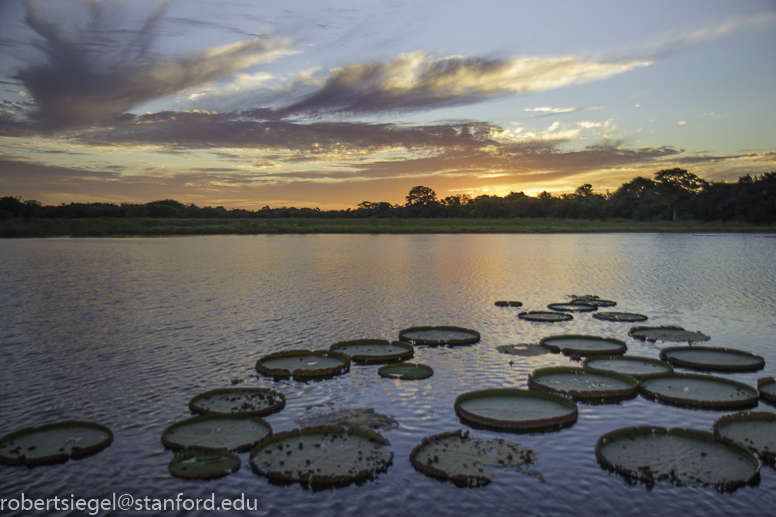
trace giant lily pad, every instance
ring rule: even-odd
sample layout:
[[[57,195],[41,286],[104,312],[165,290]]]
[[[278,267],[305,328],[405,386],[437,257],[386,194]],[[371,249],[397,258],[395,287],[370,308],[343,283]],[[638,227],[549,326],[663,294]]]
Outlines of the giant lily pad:
[[[272,434],[271,426],[261,418],[255,417],[244,417],[237,415],[225,415],[216,414],[192,417],[168,426],[162,433],[162,443],[169,449],[178,450],[190,447],[205,450],[217,450],[221,449],[241,452],[249,450],[254,444]]]
[[[627,350],[627,346],[623,341],[612,338],[606,338],[589,335],[572,335],[557,335],[544,338],[540,341],[540,345],[554,352],[561,352],[565,355],[589,356],[594,355],[610,355],[623,354]]]
[[[360,340],[344,341],[331,345],[330,350],[348,355],[355,363],[370,364],[374,364],[403,361],[412,358],[414,354],[414,348],[409,344],[399,341],[390,342],[386,340],[378,339],[362,339]]]
[[[375,429],[390,430],[398,427],[398,421],[393,417],[376,412],[373,408],[344,408],[329,413],[314,415],[295,420],[303,427],[340,426],[347,428],[356,427],[367,429]]]
[[[418,363],[409,363],[405,362],[386,365],[379,368],[378,373],[381,377],[409,380],[418,380],[427,378],[433,376],[433,369],[429,366]]]
[[[559,353],[537,344],[513,344],[511,345],[500,345],[496,347],[499,352],[511,355],[525,357],[530,357],[549,354],[550,353]]]
[[[593,318],[604,321],[621,322],[638,322],[645,321],[649,318],[645,315],[634,313],[622,312],[609,311],[605,312],[597,312],[593,314]]]
[[[491,389],[464,393],[457,397],[454,406],[457,415],[467,423],[491,429],[513,431],[536,431],[557,429],[571,425],[576,422],[578,411],[575,403],[562,397],[548,393],[515,389]]]
[[[569,303],[576,304],[586,304],[593,305],[596,307],[611,307],[616,306],[616,302],[610,300],[606,300],[598,298],[575,298]]]
[[[714,437],[711,433],[701,431],[644,426],[615,430],[600,437],[596,445],[596,455],[601,465],[630,479],[640,480],[650,486],[657,482],[666,482],[681,486],[712,485],[720,490],[733,490],[757,479],[760,467],[760,461],[743,446]]]
[[[203,414],[228,414],[232,413],[244,416],[264,416],[281,410],[285,404],[285,397],[282,393],[267,388],[240,387],[236,388],[227,388],[211,390],[200,394],[192,398],[189,402],[189,407],[192,412]]]
[[[674,371],[669,363],[660,360],[643,357],[619,355],[612,356],[596,356],[588,358],[583,361],[583,367],[598,370],[603,370],[610,371],[631,376],[638,379],[651,374],[669,372]]]
[[[167,468],[171,474],[177,477],[192,479],[210,479],[222,477],[237,471],[240,467],[241,463],[239,456],[233,453],[221,450],[215,451],[208,451],[189,449],[185,449],[171,460]]]
[[[650,375],[643,378],[639,387],[641,393],[648,398],[671,405],[694,408],[727,410],[732,409],[745,409],[753,407],[757,404],[759,396],[756,390],[748,385],[727,379],[709,375],[695,374],[683,374],[674,372]]]
[[[263,440],[252,449],[250,456],[250,463],[253,471],[276,483],[291,483],[298,482],[305,486],[320,487],[341,486],[374,478],[378,473],[386,471],[392,460],[392,454],[387,448],[390,444],[385,438],[369,430],[354,428],[347,429],[339,426],[329,426],[294,430],[277,434]]]
[[[572,320],[573,316],[567,313],[550,311],[530,311],[526,312],[522,312],[518,314],[519,319],[536,322],[548,322],[552,323]]]
[[[522,302],[518,301],[498,301],[494,302],[494,304],[499,307],[520,307],[523,305]]]
[[[714,422],[714,434],[741,444],[760,455],[763,459],[772,462],[776,459],[776,414],[768,412],[758,412],[746,411],[731,415],[727,415]]]
[[[776,404],[776,380],[772,377],[759,378],[757,382],[757,387],[761,398],[767,402],[774,404]]]
[[[438,345],[465,345],[477,343],[480,339],[480,334],[476,331],[460,327],[452,326],[423,326],[404,329],[399,333],[399,339],[413,344]]]
[[[530,474],[542,479],[540,473],[526,466],[536,462],[536,453],[530,449],[503,439],[485,440],[469,436],[468,432],[459,431],[441,434],[425,438],[410,453],[410,462],[419,471],[429,476],[443,480],[448,480],[459,486],[465,487],[482,486],[486,485],[494,479],[493,468],[512,469]]]
[[[622,400],[636,396],[639,381],[630,376],[608,371],[597,371],[579,368],[552,367],[536,369],[529,377],[528,382],[530,388],[569,396],[578,399],[588,401],[600,400],[606,402]]]
[[[552,303],[546,307],[554,311],[569,312],[592,312],[597,310],[599,308],[597,306],[590,303],[585,302],[581,301],[573,301],[575,302],[561,303]]]
[[[96,453],[108,446],[113,440],[113,433],[106,427],[96,423],[77,421],[65,421],[41,426],[22,429],[5,435],[0,440],[0,463],[12,465],[38,465],[58,463],[73,459],[78,459]]]
[[[675,326],[659,326],[655,327],[643,326],[631,327],[628,334],[632,337],[639,340],[653,342],[658,341],[681,342],[690,342],[688,343],[707,341],[710,337],[699,332],[694,332],[688,331],[681,327]]]
[[[745,351],[730,348],[716,347],[683,346],[663,348],[660,353],[660,357],[675,366],[696,370],[709,371],[732,372],[755,371],[762,369],[766,363],[763,358]]]
[[[350,358],[346,355],[338,352],[328,351],[319,351],[297,350],[270,354],[259,359],[256,364],[256,368],[259,373],[279,379],[292,377],[296,380],[303,381],[314,379],[328,378],[348,372],[350,365]]]

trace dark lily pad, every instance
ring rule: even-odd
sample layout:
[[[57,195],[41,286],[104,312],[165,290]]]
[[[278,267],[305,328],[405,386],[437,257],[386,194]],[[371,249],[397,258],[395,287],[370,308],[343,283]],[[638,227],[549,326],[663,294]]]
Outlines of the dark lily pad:
[[[554,367],[537,369],[529,376],[528,383],[530,388],[568,396],[578,400],[612,402],[618,401],[636,396],[639,382],[633,377],[613,372],[576,368]]]
[[[623,354],[627,349],[627,345],[622,341],[617,339],[588,335],[579,335],[572,334],[568,335],[557,335],[544,338],[540,341],[540,345],[554,352],[561,352],[565,355],[591,356],[592,355],[612,355]]]
[[[358,427],[365,429],[379,429],[387,431],[398,427],[398,421],[393,417],[376,412],[373,408],[345,408],[328,413],[315,415],[295,420],[303,427],[340,426],[347,428]]]
[[[656,373],[672,372],[674,370],[669,363],[660,360],[643,357],[619,355],[612,356],[595,356],[587,358],[583,362],[583,367],[598,370],[605,370],[631,376],[637,379]]]
[[[378,369],[378,374],[383,377],[410,380],[418,380],[427,378],[433,376],[433,369],[429,366],[417,363],[407,363],[405,362],[386,365]]]
[[[758,379],[757,384],[758,391],[762,399],[769,403],[776,404],[776,380],[772,377],[767,377]]]
[[[658,341],[681,342],[690,342],[688,343],[707,341],[710,337],[699,332],[686,331],[684,328],[676,326],[659,326],[655,327],[643,326],[631,327],[628,334],[632,337],[639,340],[653,342]]]
[[[611,307],[616,306],[616,302],[609,300],[605,300],[596,298],[592,299],[579,298],[575,298],[570,302],[573,303],[586,304],[593,305],[599,308],[602,307]]]
[[[675,366],[702,371],[738,372],[761,370],[765,364],[764,358],[745,351],[730,348],[718,347],[680,346],[676,347],[663,348],[660,353],[660,357]]]
[[[189,402],[189,407],[192,412],[203,414],[238,414],[244,416],[263,416],[282,410],[285,404],[285,397],[282,393],[267,388],[249,387],[240,387],[236,388],[227,388],[211,390],[200,394],[192,398]]]
[[[412,358],[414,354],[414,348],[409,344],[399,341],[390,342],[386,340],[378,339],[363,339],[359,340],[345,341],[331,345],[330,350],[348,355],[353,362],[364,364],[377,364],[391,362],[399,362]]]
[[[553,311],[570,312],[592,312],[597,310],[599,308],[597,306],[590,303],[579,301],[573,301],[575,302],[561,303],[553,303],[546,306]]]
[[[562,397],[548,393],[515,389],[491,389],[464,393],[457,397],[454,406],[457,415],[464,421],[474,426],[497,430],[529,432],[558,429],[572,425],[576,421],[578,412],[574,402]]]
[[[522,302],[518,301],[496,301],[494,304],[499,307],[520,307],[523,305]]]
[[[270,354],[259,359],[256,364],[256,368],[259,373],[279,379],[292,377],[296,380],[303,381],[314,379],[323,379],[347,373],[350,366],[350,358],[346,355],[338,352],[324,351],[295,350]]]
[[[0,463],[11,465],[40,465],[64,462],[70,459],[78,459],[99,452],[113,442],[113,434],[109,428],[96,423],[77,421],[65,421],[41,426],[22,429],[5,435],[0,440]]]
[[[445,433],[424,438],[422,442],[413,449],[410,455],[410,462],[417,470],[429,476],[443,480],[448,480],[461,487],[483,486],[489,484],[495,477],[492,471],[494,468],[518,470],[543,480],[539,472],[527,466],[536,462],[536,453],[530,449],[513,442],[501,439],[485,440],[469,436],[468,431],[464,432],[460,431]]]
[[[241,465],[240,457],[235,454],[227,451],[220,450],[216,451],[208,451],[189,449],[185,449],[174,457],[169,464],[168,469],[171,474],[177,477],[192,479],[210,479],[219,478],[237,471]]]
[[[550,311],[530,311],[526,312],[522,312],[518,314],[519,318],[524,320],[538,322],[555,322],[568,321],[573,319],[572,315],[567,313]]]
[[[593,314],[593,318],[604,321],[621,322],[638,322],[645,321],[649,318],[645,315],[635,313],[621,312],[608,311],[606,312],[597,312]]]
[[[261,418],[255,417],[245,417],[231,414],[227,415],[214,414],[194,417],[178,422],[169,426],[163,431],[161,441],[169,449],[178,450],[191,447],[203,450],[225,450],[243,452],[248,450],[257,442],[272,434],[271,426]]]
[[[460,327],[452,326],[423,326],[404,329],[399,333],[399,339],[413,344],[424,345],[465,345],[477,343],[480,339],[480,335],[477,331]]]
[[[758,412],[746,411],[731,415],[727,415],[714,422],[714,434],[741,444],[757,454],[766,461],[773,462],[776,458],[776,414],[768,412]]]
[[[674,372],[650,375],[642,378],[639,388],[640,392],[646,397],[667,404],[683,407],[726,410],[747,409],[757,405],[759,396],[754,388],[745,384],[727,379],[709,375],[695,374],[684,374]]]
[[[530,357],[548,354],[549,353],[559,353],[537,344],[515,344],[513,345],[501,345],[496,347],[499,352],[511,355],[525,357]]]
[[[743,446],[717,438],[710,433],[702,431],[643,426],[615,430],[600,437],[596,445],[596,456],[603,467],[617,472],[630,480],[639,480],[651,487],[656,482],[665,482],[680,486],[712,485],[719,490],[726,491],[734,490],[758,479],[760,466],[759,460]]]
[[[392,461],[393,454],[388,450],[389,442],[380,435],[368,430],[357,428],[345,428],[338,426],[329,426],[294,430],[277,434],[263,440],[252,449],[250,456],[250,464],[253,472],[266,477],[272,482],[281,484],[296,483],[317,488],[340,486],[372,479],[379,473],[386,471]]]

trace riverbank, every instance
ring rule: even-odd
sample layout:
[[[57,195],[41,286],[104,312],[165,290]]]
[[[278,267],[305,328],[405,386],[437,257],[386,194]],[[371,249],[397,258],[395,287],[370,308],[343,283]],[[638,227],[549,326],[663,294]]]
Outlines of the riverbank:
[[[239,219],[115,218],[51,219],[29,219],[16,218],[0,220],[0,237],[76,237],[185,235],[331,233],[556,233],[583,232],[776,232],[776,227],[733,222],[667,221],[598,220],[531,218],[497,219],[457,219],[443,218],[415,219],[373,218],[353,219],[337,218]]]

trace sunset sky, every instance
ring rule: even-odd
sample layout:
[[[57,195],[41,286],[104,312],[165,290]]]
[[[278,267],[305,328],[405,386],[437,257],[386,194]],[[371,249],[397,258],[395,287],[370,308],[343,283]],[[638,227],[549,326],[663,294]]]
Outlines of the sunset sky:
[[[169,198],[202,206],[256,209],[266,205],[346,209],[364,201],[402,203],[411,186],[430,186],[440,198],[457,194],[504,196],[511,191],[567,193],[586,182],[602,193],[638,176],[651,176],[662,168],[682,167],[707,180],[731,180],[776,170],[776,0],[532,1],[398,1],[104,0],[0,0],[0,193],[53,204],[76,202],[145,202]]]

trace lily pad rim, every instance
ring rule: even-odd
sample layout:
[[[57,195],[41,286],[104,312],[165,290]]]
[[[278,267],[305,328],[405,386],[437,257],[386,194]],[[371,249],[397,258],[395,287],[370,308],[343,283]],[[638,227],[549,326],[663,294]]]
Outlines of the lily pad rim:
[[[614,338],[607,338],[593,335],[573,334],[560,334],[543,338],[539,341],[539,345],[557,353],[561,352],[565,355],[611,355],[624,354],[627,350],[627,345],[624,341]],[[606,349],[593,351],[586,349],[575,349],[572,347],[561,347],[551,344],[550,341],[562,339],[591,339],[619,345],[611,351]],[[619,352],[616,350],[622,350]]]
[[[757,405],[759,398],[758,390],[747,384],[727,378],[714,375],[678,372],[674,371],[646,375],[641,378],[639,384],[639,393],[646,398],[670,405],[691,408],[725,410],[742,410],[751,408]],[[712,381],[748,390],[756,394],[757,396],[739,401],[699,401],[694,399],[668,396],[654,393],[645,386],[649,381],[660,378],[687,378]]]
[[[622,354],[620,355],[594,355],[583,358],[582,367],[597,371],[614,371],[594,367],[589,365],[590,361],[603,360],[609,360],[635,362],[645,362],[661,366],[665,366],[669,368],[665,373],[673,372],[673,368],[668,362],[657,359],[641,356],[630,356]],[[650,374],[636,374],[630,373],[624,375],[629,375],[639,380],[645,376]],[[654,372],[657,373],[662,373],[664,372]],[[615,372],[616,373],[623,373],[621,372]]]
[[[399,331],[399,340],[415,344],[424,345],[463,345],[474,344],[480,341],[481,337],[480,333],[475,330],[458,326],[450,326],[442,325],[440,326],[419,326],[406,328]],[[470,335],[470,337],[451,340],[435,340],[431,339],[415,340],[406,338],[405,334],[412,332],[432,331],[430,330],[451,331],[459,332]]]
[[[266,427],[269,433],[263,439],[274,434],[271,425],[261,417],[251,416],[242,416],[239,414],[229,413],[231,414],[220,414],[196,415],[173,423],[165,428],[162,432],[161,440],[163,445],[170,450],[177,451],[190,448],[206,451],[228,450],[223,447],[211,447],[204,445],[193,445],[185,446],[171,440],[166,437],[168,433],[177,429],[196,422],[222,419],[237,420],[245,420],[252,421]],[[241,444],[235,448],[229,449],[229,451],[244,452],[250,450],[257,441],[246,444]]]
[[[625,312],[621,311],[598,311],[591,316],[599,321],[622,322],[631,323],[645,321],[649,319],[646,315],[638,313]],[[611,318],[606,315],[612,315],[612,314],[629,316],[632,318],[625,319],[621,319]]]
[[[239,456],[232,452],[221,449],[217,450],[205,450],[194,447],[183,448],[178,454],[176,454],[168,465],[168,470],[173,476],[185,479],[216,479],[238,471],[242,464]],[[197,453],[204,454],[214,454],[221,455],[236,461],[236,462],[230,471],[221,470],[213,472],[212,474],[201,474],[197,475],[189,474],[174,470],[174,466],[188,459]]]
[[[424,437],[421,442],[414,447],[410,453],[409,458],[411,465],[420,472],[431,477],[444,481],[449,481],[460,487],[484,486],[490,483],[491,479],[485,476],[470,475],[469,476],[458,474],[452,476],[444,470],[423,463],[417,459],[418,454],[426,447],[436,442],[444,439],[457,437],[461,439],[469,439],[469,431],[458,430],[457,431],[445,432],[430,436]]]
[[[553,323],[573,320],[572,314],[563,312],[551,311],[526,311],[518,314],[518,318],[528,321],[544,323]],[[549,318],[545,319],[542,317],[548,315],[553,315]]]
[[[433,376],[434,372],[432,367],[421,363],[400,362],[396,363],[390,363],[378,368],[378,374],[382,377],[387,378],[407,380],[421,380]],[[397,367],[408,367],[408,366],[424,372],[417,375],[413,375],[401,374],[402,375],[386,373],[389,369]]]
[[[229,414],[247,416],[265,416],[279,411],[284,408],[286,401],[285,395],[281,392],[269,388],[242,386],[240,387],[232,387],[212,389],[201,393],[191,398],[188,404],[191,411],[201,415],[224,415]],[[223,413],[206,409],[196,405],[197,401],[205,397],[231,393],[247,393],[250,392],[260,392],[265,393],[269,392],[280,397],[281,401],[275,404],[259,410]]]
[[[653,340],[649,339],[644,336],[634,335],[636,332],[647,330],[670,330],[681,331],[691,333],[698,333],[705,337],[705,339],[698,341],[688,341],[693,343],[709,341],[710,337],[699,331],[689,331],[680,326],[672,325],[664,325],[660,326],[638,326],[632,327],[628,332],[629,336],[635,339],[648,342],[665,341],[663,340]]]
[[[258,372],[266,376],[272,377],[276,379],[284,379],[292,377],[296,380],[306,380],[320,378],[327,378],[343,374],[348,372],[350,367],[350,357],[345,354],[328,350],[308,350],[290,350],[272,353],[261,357],[257,362],[255,367]],[[267,368],[262,363],[274,359],[300,356],[311,355],[323,357],[332,357],[341,361],[341,365],[329,368],[309,369],[310,370],[298,369],[292,371],[282,368]]]
[[[557,302],[548,304],[547,308],[553,311],[568,312],[594,312],[598,310],[598,306],[592,304],[592,303],[580,301],[572,301],[568,302]],[[560,308],[560,306],[568,306],[570,305],[578,307],[578,308],[569,309],[567,308]]]
[[[457,415],[466,423],[472,423],[493,430],[501,430],[531,432],[536,432],[569,426],[576,422],[578,417],[578,409],[576,403],[566,397],[544,391],[536,391],[524,389],[508,388],[493,388],[466,392],[457,396],[454,402],[454,408]],[[524,420],[508,420],[491,418],[475,414],[462,408],[460,404],[473,399],[491,397],[509,397],[528,398],[546,400],[557,404],[570,410],[568,413],[554,417]]]
[[[734,372],[749,372],[761,370],[765,365],[765,361],[763,357],[744,350],[726,347],[702,346],[693,346],[686,345],[682,346],[674,346],[662,348],[660,352],[660,357],[667,362],[679,367],[701,371]],[[677,351],[700,351],[721,352],[728,353],[732,355],[744,356],[757,360],[750,365],[728,365],[717,363],[704,363],[676,358],[671,358],[669,354]]]
[[[757,389],[760,396],[763,400],[772,404],[776,404],[776,394],[770,393],[762,389],[763,387],[772,385],[776,384],[776,379],[773,377],[763,377],[757,379]]]
[[[583,400],[593,400],[597,399],[608,400],[621,400],[635,397],[638,393],[640,381],[634,377],[630,375],[604,370],[597,370],[573,367],[543,367],[535,370],[528,376],[528,384],[531,389],[554,393],[574,399]],[[621,380],[631,385],[629,388],[621,388],[609,390],[586,390],[582,391],[574,390],[559,390],[542,384],[535,379],[542,376],[562,373],[587,375],[594,374]]]
[[[776,413],[765,411],[741,411],[736,413],[725,415],[716,420],[713,425],[713,434],[723,439],[735,441],[725,437],[720,433],[720,428],[742,421],[766,421],[776,423]],[[740,444],[764,459],[770,462],[776,461],[776,450],[772,451],[760,451],[746,445]]]
[[[62,463],[72,459],[77,460],[98,453],[110,445],[114,439],[114,435],[111,429],[106,426],[95,422],[74,420],[67,420],[29,427],[10,432],[0,437],[0,444],[16,439],[22,436],[30,435],[49,430],[70,427],[85,427],[98,430],[107,433],[108,437],[95,444],[85,447],[74,447],[70,453],[56,454],[34,458],[10,457],[0,452],[0,463],[11,465],[26,465],[30,466]]]
[[[414,357],[414,347],[406,342],[398,340],[391,341],[383,339],[370,339],[361,339],[342,341],[333,344],[329,347],[329,351],[341,353],[347,355],[354,363],[369,364],[376,364],[383,363],[387,361],[403,361]],[[360,346],[362,345],[390,345],[402,348],[403,352],[379,355],[375,354],[349,354],[341,350],[354,346]]]

